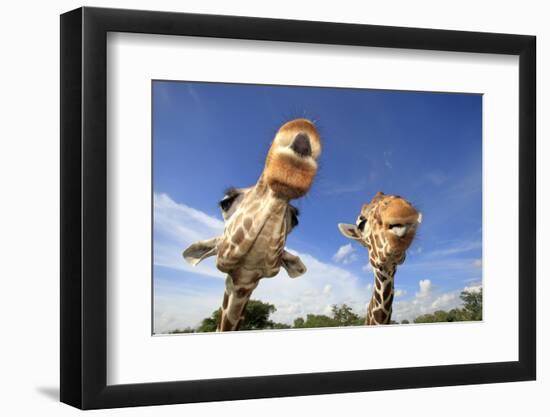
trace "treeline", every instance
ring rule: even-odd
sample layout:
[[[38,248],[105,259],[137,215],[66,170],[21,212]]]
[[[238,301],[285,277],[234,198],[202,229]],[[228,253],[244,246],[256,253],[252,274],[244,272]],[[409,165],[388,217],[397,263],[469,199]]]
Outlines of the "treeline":
[[[296,318],[291,325],[272,321],[270,317],[276,310],[275,305],[257,300],[250,300],[246,307],[245,319],[241,325],[241,330],[281,329],[300,328],[339,327],[364,325],[365,317],[355,313],[351,307],[345,304],[332,306],[330,315],[307,314],[305,318],[301,317]],[[482,320],[482,290],[473,292],[464,291],[459,295],[463,303],[462,308],[457,308],[447,311],[439,310],[432,313],[419,316],[412,321],[416,323],[426,323]],[[168,332],[172,334],[180,333],[215,332],[220,320],[220,310],[218,309],[208,317],[202,320],[200,325],[196,328],[178,329]],[[392,320],[390,324],[409,324],[409,320],[403,320],[399,323]]]
[[[433,313],[419,316],[414,320],[414,323],[454,322],[461,321],[478,321],[482,320],[482,288],[478,291],[470,291],[472,292],[465,291],[461,292],[460,297],[463,302],[463,308],[457,308],[447,311],[438,310]]]

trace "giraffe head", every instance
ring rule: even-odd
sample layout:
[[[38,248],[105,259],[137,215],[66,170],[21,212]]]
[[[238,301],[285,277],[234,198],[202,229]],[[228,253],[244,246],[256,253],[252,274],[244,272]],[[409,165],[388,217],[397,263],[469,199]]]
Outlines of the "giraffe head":
[[[422,222],[422,214],[415,209],[410,202],[399,196],[387,195],[379,191],[370,203],[364,204],[355,224],[339,224],[339,229],[344,236],[357,241],[368,248],[370,261],[373,266],[380,266],[388,263],[395,264],[400,264],[404,261],[406,252],[415,237],[417,227]]]
[[[242,264],[245,257],[249,263],[256,262],[253,268],[265,277],[275,276],[281,266],[286,269],[291,278],[305,274],[306,268],[299,258],[283,249],[287,236],[298,223],[298,210],[290,204],[289,200],[303,196],[310,188],[317,171],[317,161],[321,152],[320,137],[311,121],[304,119],[297,119],[286,123],[279,129],[271,145],[267,156],[264,170],[257,185],[246,188],[230,188],[219,203],[225,223],[223,236],[193,243],[182,253],[186,261],[194,265],[211,256],[217,256],[216,267],[223,272],[230,272]]]
[[[269,150],[266,160],[262,178],[270,189],[278,196],[287,199],[299,198],[308,192],[312,184],[317,171],[317,161],[321,152],[321,144],[320,137],[313,123],[306,119],[295,119],[284,124],[277,132]]]

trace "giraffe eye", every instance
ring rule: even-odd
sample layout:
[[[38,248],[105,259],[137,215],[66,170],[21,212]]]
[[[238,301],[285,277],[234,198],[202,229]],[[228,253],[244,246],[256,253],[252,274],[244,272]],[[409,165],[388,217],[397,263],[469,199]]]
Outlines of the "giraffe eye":
[[[357,227],[358,227],[358,229],[362,231],[363,233],[366,222],[366,219],[362,218],[364,219],[360,219],[360,221]]]
[[[222,211],[226,212],[230,209],[233,204],[235,200],[239,195],[240,194],[236,193],[231,195],[226,195],[219,203],[220,209],[221,207]]]

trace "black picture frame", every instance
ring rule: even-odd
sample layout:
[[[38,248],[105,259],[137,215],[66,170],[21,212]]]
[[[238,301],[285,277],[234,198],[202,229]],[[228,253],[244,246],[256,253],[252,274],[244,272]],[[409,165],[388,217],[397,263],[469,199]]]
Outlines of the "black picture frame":
[[[536,378],[536,121],[536,38],[531,36],[364,25],[147,11],[93,8],[84,7],[61,15],[61,304],[60,312],[61,326],[61,401],[82,409],[89,409],[322,394],[532,380]],[[519,361],[506,362],[264,376],[107,386],[106,300],[107,184],[106,40],[108,32],[121,32],[329,44],[515,55],[519,56],[519,275]]]

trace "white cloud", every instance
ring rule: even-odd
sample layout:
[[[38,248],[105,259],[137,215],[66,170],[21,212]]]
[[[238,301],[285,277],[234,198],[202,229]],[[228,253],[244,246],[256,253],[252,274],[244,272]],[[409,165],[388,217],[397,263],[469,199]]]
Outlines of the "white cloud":
[[[482,286],[483,285],[480,284],[476,285],[468,286],[464,287],[464,291],[469,292],[480,292],[482,288]]]
[[[482,268],[482,260],[480,257],[479,259],[475,259],[473,262],[473,266],[477,268]]]
[[[277,276],[271,279],[263,279],[254,293],[252,297],[275,304],[277,311],[272,315],[273,320],[290,324],[296,318],[300,316],[304,317],[308,314],[325,314],[330,313],[330,309],[333,304],[341,304],[345,303],[353,308],[357,314],[366,314],[366,304],[370,297],[369,285],[364,285],[356,275],[338,266],[323,262],[308,254],[293,252],[300,257],[308,269],[306,275],[293,279],[289,278],[285,271],[281,271]]]
[[[222,235],[224,225],[222,221],[201,211],[174,201],[168,195],[155,193],[154,198],[154,265],[189,271],[198,274],[224,278],[214,266],[213,257],[194,267],[186,263],[182,256],[183,250],[196,241]]]
[[[350,243],[340,247],[334,255],[333,257],[333,261],[344,264],[345,265],[349,264],[353,262],[357,259],[356,249]]]
[[[363,270],[361,271],[368,272],[373,272],[372,264],[368,263],[366,264],[361,268]]]
[[[430,279],[419,280],[419,290],[413,299],[394,301],[392,319],[399,321],[406,319],[410,321],[423,314],[433,313],[434,311],[441,310],[447,311],[456,308],[461,308],[463,303],[460,297],[461,291],[479,291],[481,288],[481,283],[466,287],[462,290],[460,289],[442,293],[437,292]]]
[[[160,334],[177,328],[196,327],[201,319],[207,317],[220,306],[224,289],[224,275],[216,269],[212,258],[204,261],[196,267],[189,266],[181,256],[182,251],[190,244],[197,240],[201,240],[220,235],[223,230],[223,222],[196,209],[174,201],[167,194],[154,194],[155,225],[155,264],[185,272],[188,279],[189,273],[206,278],[217,278],[207,285],[199,282],[192,287],[155,277],[155,331]],[[306,274],[292,280],[283,269],[276,277],[263,279],[251,297],[274,304],[278,310],[271,316],[273,320],[290,324],[295,318],[309,314],[329,314],[332,305],[345,303],[351,306],[357,314],[365,315],[370,296],[371,284],[366,285],[362,283],[358,276],[336,265],[323,262],[307,253],[299,253],[287,248],[291,252],[299,255],[308,269]],[[349,244],[350,249],[344,249],[344,255],[340,260],[349,260],[355,249]]]
[[[154,311],[154,329],[156,333],[165,333],[178,329],[183,329],[187,327],[197,327],[203,319],[211,315],[213,311],[219,308],[223,295],[223,291],[224,285],[223,281],[219,281],[218,285],[212,289],[201,290],[194,288],[187,288],[184,290],[178,285],[172,284],[155,276]]]
[[[407,294],[407,291],[405,290],[396,288],[394,291],[394,297],[396,298],[401,297]]]
[[[419,287],[420,291],[416,293],[416,297],[419,298],[423,298],[429,296],[432,291],[432,284],[430,280],[428,279],[424,279],[426,280],[420,280],[419,283]]]
[[[431,308],[433,311],[440,310],[448,310],[461,305],[462,303],[459,296],[460,293],[456,291],[453,292],[445,293],[435,298],[431,304]]]

